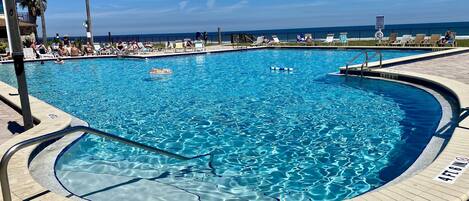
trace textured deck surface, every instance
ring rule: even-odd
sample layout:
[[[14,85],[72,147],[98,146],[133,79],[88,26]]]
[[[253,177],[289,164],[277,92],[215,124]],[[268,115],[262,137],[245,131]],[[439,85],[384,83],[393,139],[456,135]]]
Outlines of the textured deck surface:
[[[423,61],[412,63],[399,65],[397,66],[387,68],[398,72],[403,71],[419,73],[438,76],[451,79],[467,84],[469,84],[469,53],[463,53],[461,54],[439,58]]]
[[[459,200],[464,201],[469,199],[469,171],[465,171],[469,166],[469,120],[468,116],[469,102],[469,53],[455,55],[412,63],[404,64],[376,70],[375,71],[398,76],[403,76],[416,78],[438,83],[453,92],[457,97],[461,105],[461,111],[459,123],[446,147],[433,163],[423,170],[414,174],[415,175],[401,182],[367,193],[351,200]]]
[[[0,144],[2,144],[16,135],[20,134],[24,131],[23,127],[22,116],[8,105],[4,103],[4,102],[0,100]]]

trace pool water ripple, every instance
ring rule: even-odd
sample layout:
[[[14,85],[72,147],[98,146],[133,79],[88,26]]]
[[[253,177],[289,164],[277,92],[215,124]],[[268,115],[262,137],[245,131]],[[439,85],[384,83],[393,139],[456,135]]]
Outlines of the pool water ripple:
[[[129,59],[104,59],[69,61],[60,66],[51,63],[27,65],[28,80],[32,94],[90,123],[92,127],[104,130],[138,142],[188,156],[214,151],[213,171],[209,166],[206,158],[185,162],[181,162],[89,135],[81,139],[67,150],[58,161],[56,168],[57,176],[66,188],[80,196],[96,189],[83,184],[92,181],[97,186],[123,177],[138,178],[171,186],[204,200],[222,200],[226,199],[257,200],[281,199],[290,200],[339,200],[352,197],[381,186],[407,169],[423,150],[434,132],[441,116],[441,107],[431,95],[422,90],[401,84],[378,80],[336,77],[327,74],[335,71],[359,52],[354,50],[341,51],[333,50],[258,50],[252,51],[143,60]],[[174,75],[159,77],[151,76],[147,72],[154,67],[167,67],[174,71]],[[12,66],[4,67],[0,70],[0,80],[15,85]],[[418,51],[383,51],[386,59],[423,53]],[[292,73],[270,71],[270,66],[283,66],[295,68]],[[140,187],[138,183],[119,187],[129,189]],[[85,198],[100,200],[100,196],[92,194]]]

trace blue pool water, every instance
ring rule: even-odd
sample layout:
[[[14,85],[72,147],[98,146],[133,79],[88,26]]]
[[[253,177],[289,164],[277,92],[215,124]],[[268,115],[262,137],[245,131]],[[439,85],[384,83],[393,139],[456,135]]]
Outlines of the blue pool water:
[[[257,50],[239,52],[142,60],[138,59],[102,59],[67,61],[65,65],[27,63],[27,75],[31,94],[88,122],[93,127],[149,145],[188,156],[214,151],[213,168],[209,167],[207,158],[182,162],[91,136],[83,137],[69,148],[56,163],[56,176],[68,190],[87,199],[104,200],[132,195],[132,200],[152,200],[155,196],[183,200],[184,194],[191,195],[196,200],[221,200],[231,198],[243,200],[339,200],[352,197],[383,185],[405,171],[416,159],[430,139],[441,117],[441,108],[434,97],[422,90],[405,85],[386,81],[329,76],[359,51],[315,50]],[[2,65],[0,69],[0,80],[16,86],[12,65]],[[152,67],[172,68],[174,75],[155,77],[148,74]],[[387,59],[423,53],[418,51],[385,51],[383,56]],[[295,68],[293,73],[272,72],[269,67],[275,65]],[[153,195],[156,190],[167,188],[164,192]],[[129,178],[130,182],[122,182],[122,178]]]

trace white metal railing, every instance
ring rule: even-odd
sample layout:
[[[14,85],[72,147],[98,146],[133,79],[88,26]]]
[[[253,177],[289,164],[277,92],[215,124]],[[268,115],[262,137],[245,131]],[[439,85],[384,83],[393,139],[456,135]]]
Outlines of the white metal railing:
[[[363,50],[349,61],[346,65],[346,68],[345,73],[347,77],[348,75],[349,66],[354,63],[357,59],[364,55],[365,55],[365,57],[364,61],[361,65],[360,70],[361,75],[363,78],[363,72],[365,67],[368,68],[368,64],[370,60],[374,59],[375,57],[379,56],[379,65],[380,69],[382,67],[383,55],[381,51],[379,50]],[[369,51],[370,53],[370,51],[375,53],[370,57]]]
[[[0,183],[2,191],[3,199],[5,201],[11,201],[11,193],[9,184],[7,167],[10,160],[13,155],[18,151],[27,147],[62,137],[72,133],[81,132],[98,136],[115,141],[134,147],[135,147],[155,153],[180,160],[185,161],[196,159],[208,156],[210,156],[209,167],[213,168],[212,164],[213,158],[213,152],[192,157],[188,157],[173,153],[160,149],[156,148],[137,142],[133,141],[111,134],[88,127],[82,126],[75,126],[77,127],[72,127],[59,131],[51,133],[38,137],[26,140],[15,145],[8,149],[3,156],[0,162]]]

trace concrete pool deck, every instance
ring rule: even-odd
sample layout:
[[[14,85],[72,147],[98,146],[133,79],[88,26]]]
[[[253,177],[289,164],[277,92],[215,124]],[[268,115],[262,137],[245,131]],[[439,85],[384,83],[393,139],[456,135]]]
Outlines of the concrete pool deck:
[[[0,144],[2,144],[10,139],[23,132],[24,132],[22,117],[20,113],[19,113],[4,102],[0,99]]]
[[[375,68],[380,65],[375,62],[370,64],[370,71],[378,76],[397,80],[406,79],[417,79],[439,85],[446,89],[456,97],[460,105],[460,116],[459,123],[445,148],[433,162],[427,167],[420,171],[415,173],[409,178],[391,185],[364,194],[351,200],[469,200],[469,173],[464,171],[469,165],[466,163],[469,158],[469,118],[467,118],[469,106],[469,53],[459,54],[412,63],[407,63],[386,68]],[[462,166],[454,166],[457,164]]]
[[[359,200],[415,200],[421,199],[430,200],[464,200],[469,198],[469,173],[463,173],[453,185],[449,185],[438,183],[432,183],[434,177],[450,164],[450,163],[456,156],[465,157],[469,157],[469,117],[460,122],[446,148],[434,162],[424,170],[411,178],[385,188],[379,191],[371,192],[356,198]],[[16,153],[10,162],[8,169],[13,200],[67,200],[69,199],[58,195],[43,187],[34,180],[31,175],[28,168],[29,164],[29,159],[34,147],[31,147]],[[44,102],[33,97],[30,97],[32,111],[34,116],[40,123],[34,128],[14,137],[0,145],[0,149],[1,153],[5,153],[5,151],[16,143],[52,132],[61,130],[71,125],[72,118],[70,115]],[[453,92],[458,99],[462,108],[469,108],[469,85],[452,79],[389,68],[375,69],[376,73],[377,72],[389,75],[400,76],[408,76],[433,82],[442,86]],[[418,61],[422,61],[428,57],[443,59],[448,55],[457,54],[461,52],[468,51],[469,49],[459,48],[420,55],[397,59],[390,61],[385,61],[386,65],[393,65]],[[10,93],[16,93],[16,89],[0,81],[0,96],[16,108],[20,108],[19,96],[11,96]],[[438,61],[434,62],[429,68],[441,68]],[[461,70],[465,72],[469,72],[469,68]],[[463,57],[458,59],[467,59],[469,58]]]
[[[28,169],[30,156],[35,147],[34,145],[18,152],[12,157],[8,166],[8,172],[10,182],[11,194],[13,200],[64,200],[66,199],[51,192],[40,185],[33,179]],[[0,145],[0,152],[2,155],[11,147],[20,142],[52,132],[64,129],[70,125],[71,121],[70,115],[34,97],[30,96],[30,101],[32,113],[36,121],[41,122],[33,128],[18,135],[17,135]],[[2,82],[0,82],[0,96],[9,104],[16,108],[20,108],[20,103],[19,96],[11,95],[17,93],[17,89]]]

